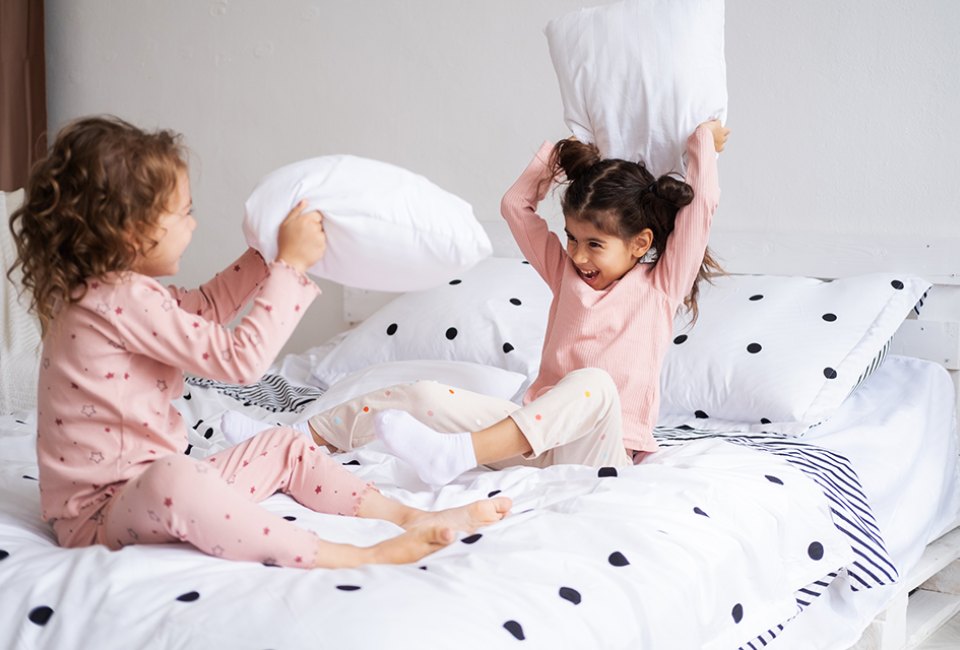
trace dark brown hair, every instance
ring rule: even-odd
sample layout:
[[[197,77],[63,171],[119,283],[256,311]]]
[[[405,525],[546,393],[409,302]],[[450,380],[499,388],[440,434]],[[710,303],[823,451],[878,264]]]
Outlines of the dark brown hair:
[[[562,210],[565,217],[588,222],[599,230],[628,242],[643,230],[649,228],[653,234],[653,246],[659,254],[665,251],[668,238],[673,231],[679,210],[692,202],[695,193],[690,185],[668,174],[655,178],[642,162],[602,158],[596,146],[571,139],[558,141],[553,150],[556,179],[565,176],[566,186],[561,199]],[[705,253],[698,275],[684,301],[695,322],[698,314],[697,299],[700,279],[709,279],[723,272],[708,249]]]
[[[44,333],[60,305],[79,301],[86,292],[86,281],[112,272],[129,270],[144,246],[153,243],[149,236],[176,188],[178,173],[186,169],[185,154],[178,134],[165,130],[146,132],[114,116],[94,116],[73,121],[60,131],[46,156],[33,166],[25,188],[24,204],[10,217],[10,226],[17,248],[17,260],[7,274],[9,279],[17,267],[21,268],[23,289],[31,294],[30,308],[37,313]]]

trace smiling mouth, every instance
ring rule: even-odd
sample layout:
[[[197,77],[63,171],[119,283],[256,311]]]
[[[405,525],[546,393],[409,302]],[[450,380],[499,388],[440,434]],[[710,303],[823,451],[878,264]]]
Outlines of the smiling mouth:
[[[589,282],[595,279],[599,274],[599,270],[586,271],[578,268],[578,271],[585,280]]]

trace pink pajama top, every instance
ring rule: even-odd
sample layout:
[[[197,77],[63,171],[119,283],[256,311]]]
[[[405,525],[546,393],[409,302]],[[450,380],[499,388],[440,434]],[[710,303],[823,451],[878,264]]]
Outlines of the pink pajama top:
[[[53,522],[61,546],[93,535],[96,515],[119,486],[136,477],[155,460],[169,454],[183,454],[187,445],[187,428],[171,402],[182,395],[184,371],[230,383],[252,383],[264,373],[320,290],[308,278],[280,261],[266,265],[258,252],[249,249],[233,264],[199,289],[187,290],[163,286],[153,278],[135,273],[115,274],[89,282],[87,294],[77,303],[68,305],[57,314],[44,338],[38,388],[38,461],[43,519]],[[252,309],[231,331],[226,326],[252,297]]]
[[[654,451],[658,447],[651,433],[659,411],[659,376],[663,358],[672,338],[674,317],[697,277],[708,242],[711,221],[719,200],[717,165],[712,134],[706,127],[699,127],[687,142],[687,183],[694,189],[695,199],[678,213],[675,228],[655,264],[639,264],[604,290],[596,291],[580,278],[562,243],[535,210],[549,188],[550,170],[548,166],[552,143],[544,143],[537,155],[502,199],[501,210],[523,254],[549,286],[553,294],[538,376],[526,393],[523,401],[528,404],[573,370],[588,367],[602,368],[612,376],[621,397],[624,445],[627,450]]]

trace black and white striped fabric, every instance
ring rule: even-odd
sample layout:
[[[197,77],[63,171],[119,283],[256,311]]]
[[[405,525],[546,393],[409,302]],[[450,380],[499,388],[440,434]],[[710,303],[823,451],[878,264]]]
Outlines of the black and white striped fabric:
[[[850,539],[851,547],[857,559],[841,571],[846,574],[850,589],[854,591],[890,584],[897,581],[899,575],[886,549],[878,526],[865,496],[857,474],[845,457],[832,451],[786,436],[774,434],[725,434],[686,427],[655,429],[654,435],[661,447],[667,448],[706,438],[721,438],[730,443],[768,452],[782,458],[803,472],[820,486],[829,502],[836,527]],[[795,592],[798,614],[826,591],[840,573],[833,572]],[[767,645],[785,628],[783,623],[769,630],[741,648],[756,650]]]
[[[268,374],[255,384],[245,385],[228,384],[204,378],[192,377],[186,378],[185,383],[191,386],[212,389],[247,406],[255,406],[274,413],[299,413],[324,393],[323,389],[292,384],[282,376],[274,374]]]

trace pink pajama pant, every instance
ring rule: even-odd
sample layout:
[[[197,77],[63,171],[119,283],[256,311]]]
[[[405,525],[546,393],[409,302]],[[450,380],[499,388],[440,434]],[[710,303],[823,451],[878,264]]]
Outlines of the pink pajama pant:
[[[532,447],[531,454],[491,464],[494,469],[521,464],[541,467],[567,463],[597,466],[622,466],[633,464],[623,445],[621,409],[617,388],[609,374],[600,369],[586,368],[573,371],[536,399],[522,407],[508,400],[488,396],[430,381],[420,381],[374,391],[311,417],[309,422],[314,431],[338,449],[347,450],[366,444],[375,438],[372,414],[381,409],[402,409],[437,431],[448,433],[481,430],[509,416],[514,420]]]
[[[184,541],[211,555],[235,560],[256,561],[272,565],[306,568],[314,566],[320,541],[318,536],[262,508],[258,502],[279,491],[289,495],[305,506],[317,512],[354,516],[368,484],[360,480],[318,448],[313,441],[290,428],[274,428],[204,460],[197,460],[181,455],[171,455],[154,461],[141,475],[122,486],[104,509],[97,528],[96,541],[115,550],[127,545]]]

